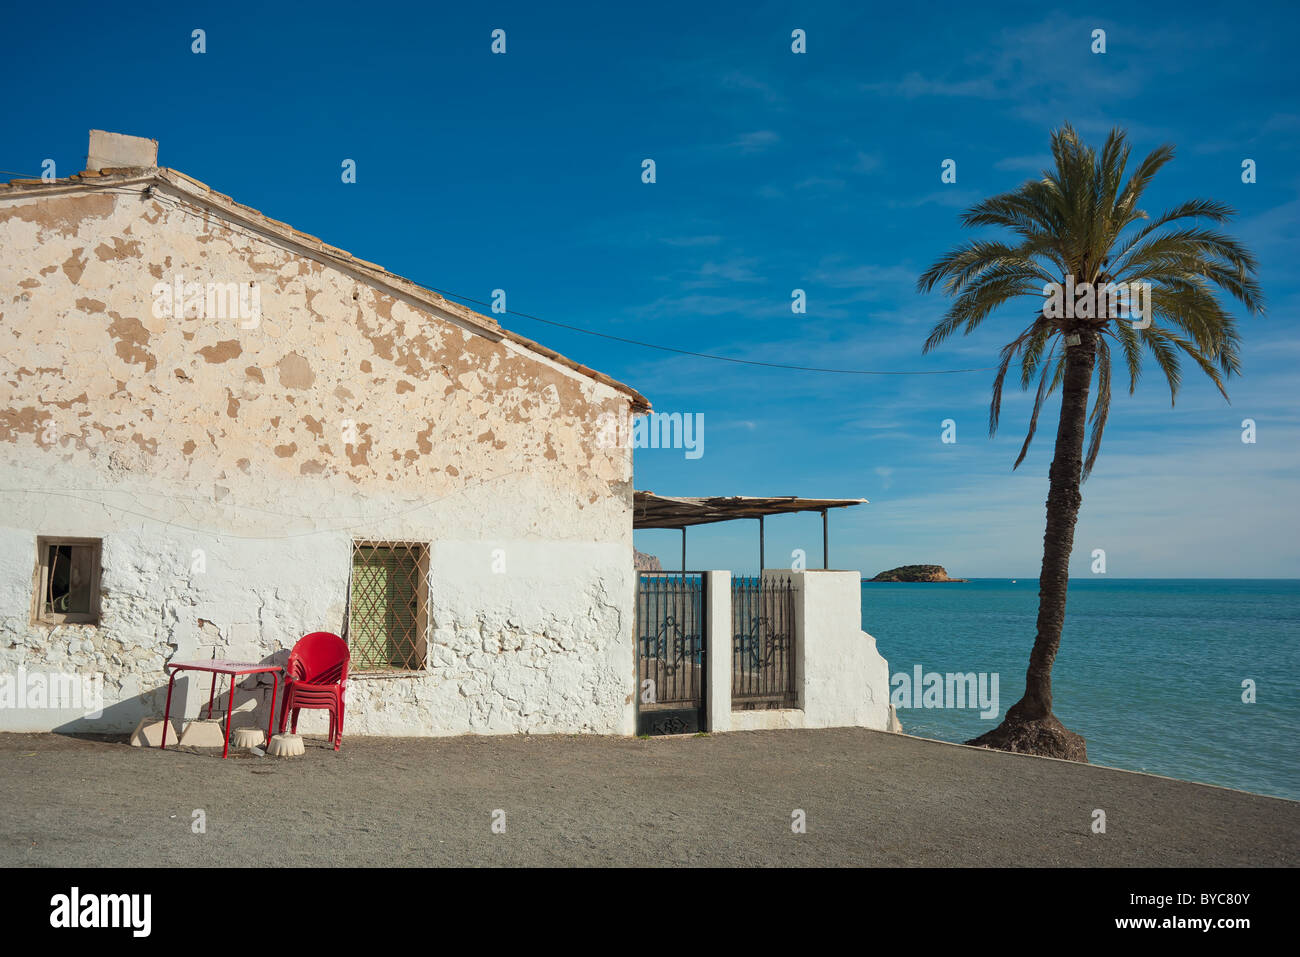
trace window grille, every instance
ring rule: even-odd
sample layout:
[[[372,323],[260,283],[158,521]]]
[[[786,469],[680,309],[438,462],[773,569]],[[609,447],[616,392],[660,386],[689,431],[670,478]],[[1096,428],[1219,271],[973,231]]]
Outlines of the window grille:
[[[356,541],[353,548],[348,627],[351,667],[355,671],[402,671],[421,670],[425,667],[428,627],[429,562],[427,546],[421,543]]]

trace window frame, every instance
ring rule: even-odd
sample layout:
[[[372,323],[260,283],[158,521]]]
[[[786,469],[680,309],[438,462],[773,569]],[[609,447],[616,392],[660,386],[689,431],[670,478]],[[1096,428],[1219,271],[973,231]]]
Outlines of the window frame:
[[[349,666],[349,678],[413,677],[427,673],[429,669],[429,650],[431,627],[431,542],[415,539],[355,538],[350,542],[347,607],[347,642],[351,658]],[[401,551],[414,555],[416,560],[417,602],[415,616],[414,647],[410,667],[398,667],[388,664],[373,667],[359,659],[355,642],[354,617],[356,613],[354,597],[354,576],[356,556],[361,549],[385,549]]]
[[[32,623],[55,626],[73,624],[98,626],[101,618],[100,588],[102,573],[102,538],[59,536],[36,536],[36,560],[33,580],[31,617]],[[89,590],[89,610],[85,612],[58,612],[45,610],[50,568],[48,558],[50,548],[59,546],[67,546],[92,549]]]

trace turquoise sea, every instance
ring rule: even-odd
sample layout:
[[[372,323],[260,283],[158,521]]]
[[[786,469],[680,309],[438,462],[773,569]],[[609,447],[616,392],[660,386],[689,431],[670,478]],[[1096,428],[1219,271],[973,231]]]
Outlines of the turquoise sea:
[[[1086,737],[1089,762],[1300,800],[1300,580],[1169,580],[1071,579],[1062,646],[1054,668],[1054,711],[1068,728]],[[862,584],[863,628],[874,636],[893,676],[921,665],[925,672],[999,674],[999,714],[992,720],[981,720],[978,709],[916,708],[897,712],[906,733],[961,743],[990,729],[1023,693],[1025,671],[1035,631],[1038,580],[981,579],[962,584]],[[1256,683],[1256,703],[1242,703],[1244,680]]]

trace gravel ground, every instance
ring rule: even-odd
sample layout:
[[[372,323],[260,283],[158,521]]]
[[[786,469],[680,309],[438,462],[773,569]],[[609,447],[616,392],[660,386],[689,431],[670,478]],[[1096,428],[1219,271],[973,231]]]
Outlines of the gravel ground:
[[[715,865],[1294,866],[1300,849],[1300,803],[1122,771],[994,752],[861,729],[751,732],[649,740],[583,736],[477,736],[429,739],[349,737],[338,754],[311,737],[304,758],[276,759],[207,751],[138,749],[120,741],[51,735],[0,734],[0,865],[65,866]],[[807,833],[792,833],[793,810],[806,811]],[[1092,834],[1093,810],[1106,812],[1106,834]],[[206,813],[206,834],[190,830],[195,808]],[[493,833],[493,812],[504,810],[505,832]]]

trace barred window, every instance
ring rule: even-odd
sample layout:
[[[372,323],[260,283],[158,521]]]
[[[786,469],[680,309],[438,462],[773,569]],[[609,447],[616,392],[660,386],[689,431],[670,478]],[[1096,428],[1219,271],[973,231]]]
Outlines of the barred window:
[[[102,543],[100,539],[42,537],[37,538],[37,560],[33,616],[35,621],[52,624],[75,623],[97,623],[99,619],[100,564]]]
[[[353,546],[348,639],[351,656],[351,668],[356,671],[415,671],[424,669],[427,648],[429,576],[428,548],[423,543],[355,541]]]

